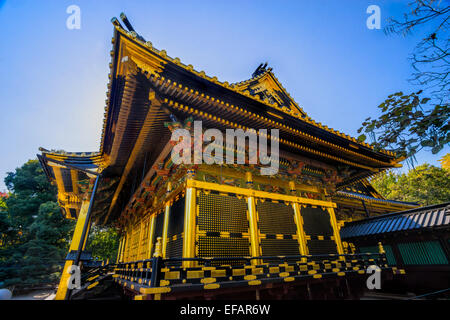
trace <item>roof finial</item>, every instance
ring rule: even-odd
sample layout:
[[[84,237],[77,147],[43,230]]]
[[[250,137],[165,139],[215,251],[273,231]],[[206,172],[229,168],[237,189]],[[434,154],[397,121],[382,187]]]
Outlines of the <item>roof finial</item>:
[[[132,32],[136,32],[135,31],[128,19],[126,15],[122,12],[120,15],[121,20],[122,20],[126,27],[127,27],[128,31]]]
[[[123,28],[119,21],[116,17],[114,17],[111,19],[111,23],[112,22],[114,26],[119,27],[123,29]]]
[[[133,32],[136,33],[137,38],[142,41],[145,42],[145,39],[135,31],[133,27],[125,14],[122,12],[120,15],[121,20],[122,20],[129,32]]]
[[[252,77],[255,77],[265,72],[266,70],[266,68],[268,64],[266,61],[265,63],[261,63],[256,69],[256,70],[253,72]]]

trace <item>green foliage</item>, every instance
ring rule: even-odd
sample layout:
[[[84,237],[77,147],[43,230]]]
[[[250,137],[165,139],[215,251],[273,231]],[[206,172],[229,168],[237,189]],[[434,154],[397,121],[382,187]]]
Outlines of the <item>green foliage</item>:
[[[392,17],[388,19],[389,24],[385,28],[386,34],[398,34],[406,36],[420,30],[425,31],[429,34],[418,43],[410,57],[412,65],[412,76],[411,83],[417,85],[420,91],[407,94],[399,92],[390,95],[379,107],[381,114],[376,119],[366,118],[358,132],[362,134],[358,137],[359,141],[365,141],[368,135],[376,147],[393,149],[400,157],[409,157],[409,161],[413,163],[415,154],[422,149],[429,151],[435,154],[442,150],[450,142],[449,123],[450,63],[449,57],[450,5],[449,1],[427,0],[414,0],[407,4],[411,7],[399,18]],[[426,92],[424,97],[421,92]]]
[[[383,103],[378,106],[381,111],[381,115],[376,119],[366,118],[358,132],[359,134],[363,131],[373,138],[376,148],[389,148],[396,152],[399,156],[410,157],[423,148],[430,150],[433,154],[437,153],[450,143],[450,125],[449,121],[450,113],[450,108],[448,104],[437,104],[430,108],[426,106],[430,98],[421,98],[421,91],[407,95],[399,92],[389,96]],[[366,135],[362,134],[357,138],[361,141],[366,140]]]
[[[8,198],[0,198],[0,238],[1,242],[0,251],[0,287],[9,286],[17,286],[26,287],[57,282],[68,250],[75,223],[64,218],[56,201],[56,189],[48,181],[38,161],[30,160],[21,167],[7,174],[5,183],[11,193]],[[119,237],[116,229],[93,227],[89,238],[88,249],[93,252],[93,256],[101,260],[114,260],[117,252]]]
[[[450,170],[450,153],[448,153],[439,160],[441,164],[442,168]]]
[[[8,172],[4,180],[7,187],[11,193],[9,197],[5,200],[9,217],[9,222],[12,229],[8,240],[10,243],[19,241],[20,242],[26,241],[28,236],[27,227],[32,224],[38,213],[39,208],[41,204],[50,201],[56,202],[56,188],[49,183],[38,161],[36,160],[30,160],[21,167],[17,168],[15,172]]]
[[[47,180],[37,160],[30,160],[13,173],[8,173],[5,179],[5,183],[11,192],[10,196],[5,200],[5,206],[0,211],[0,231],[2,235],[2,245],[0,249],[0,286],[19,286],[26,287],[34,285],[52,283],[58,280],[69,244],[70,236],[74,227],[74,223],[63,218],[61,211],[56,202],[55,189]]]
[[[10,229],[10,220],[6,205],[4,198],[0,195],[0,247],[4,246],[6,243]]]
[[[402,15],[400,19],[394,17],[388,18],[388,23],[384,30],[388,34],[399,34],[405,37],[418,31],[427,33],[416,45],[410,57],[413,71],[410,81],[414,84],[420,85],[429,90],[432,95],[437,99],[443,101],[448,101],[450,84],[449,74],[450,64],[450,60],[448,59],[450,47],[449,35],[450,29],[450,2],[439,0],[414,0],[407,4],[410,8]]]
[[[0,194],[0,212],[2,212],[6,211],[6,203],[4,199],[1,195],[1,192]]]
[[[382,174],[376,177],[371,180],[372,185],[387,199],[394,200],[412,202],[417,202],[421,205],[429,205],[442,203],[450,201],[450,171],[445,169],[427,164],[423,164],[411,170],[407,173],[395,173],[391,171]]]
[[[114,261],[117,255],[118,246],[119,242],[119,235],[117,231],[113,228],[103,228],[97,226],[93,227],[89,236],[89,241],[86,249],[92,251],[92,256],[100,260],[107,260]]]

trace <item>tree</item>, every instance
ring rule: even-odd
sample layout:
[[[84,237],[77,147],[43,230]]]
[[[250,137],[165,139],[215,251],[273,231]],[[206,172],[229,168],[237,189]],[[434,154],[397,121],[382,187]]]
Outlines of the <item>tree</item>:
[[[450,143],[450,125],[449,121],[450,113],[450,108],[448,104],[435,104],[434,107],[428,108],[430,98],[421,98],[422,90],[406,95],[400,92],[391,95],[382,103],[378,107],[383,113],[376,119],[367,118],[362,124],[362,126],[358,131],[360,134],[363,129],[371,137],[376,148],[389,148],[395,152],[400,156],[407,157],[412,157],[423,148],[430,149],[433,154],[437,153]],[[366,138],[366,135],[362,134],[358,139],[363,142]]]
[[[390,148],[402,157],[412,157],[422,149],[430,150],[434,155],[450,143],[449,106],[450,76],[449,40],[448,35],[450,31],[450,6],[448,1],[426,0],[416,0],[410,3],[411,13],[405,13],[403,19],[390,18],[389,23],[384,32],[390,34],[400,34],[406,36],[416,31],[420,28],[427,30],[427,36],[419,42],[410,57],[412,64],[413,72],[411,82],[421,88],[419,91],[406,94],[399,92],[392,94],[382,103],[378,107],[381,111],[381,115],[377,119],[367,118],[357,133],[365,132],[357,138],[364,142],[369,134],[376,148]]]
[[[90,234],[87,246],[87,250],[89,250],[92,252],[92,256],[100,260],[108,260],[113,261],[117,255],[119,239],[119,235],[117,231],[113,228],[94,226]]]
[[[5,201],[6,207],[6,212],[1,221],[4,225],[1,231],[6,230],[5,242],[0,248],[0,286],[30,286],[40,284],[54,283],[59,277],[68,248],[70,236],[74,227],[74,223],[65,219],[62,215],[61,211],[56,202],[55,189],[48,181],[37,160],[30,160],[13,173],[8,173],[5,179],[5,183],[11,193]]]
[[[10,231],[9,228],[10,228],[9,217],[6,205],[5,199],[7,198],[7,194],[5,193],[1,193],[0,191],[0,247],[2,247],[6,245],[8,236]]]
[[[450,170],[450,153],[448,153],[439,160],[441,164],[442,168],[449,170]]]
[[[0,201],[0,240],[2,244],[0,248],[0,288],[4,286],[16,286],[27,287],[58,282],[75,224],[75,222],[64,218],[56,201],[56,188],[49,183],[37,160],[31,160],[13,172],[6,173],[5,184],[10,192],[8,196],[1,194]],[[94,257],[103,260],[109,259],[113,261],[117,253],[119,237],[117,231],[112,228],[103,228],[94,226],[89,237],[88,250],[92,250]]]
[[[27,227],[32,224],[38,213],[41,204],[50,201],[56,202],[56,188],[49,183],[38,161],[36,160],[30,160],[21,167],[16,169],[15,172],[8,172],[4,180],[7,187],[11,194],[5,201],[10,219],[10,226],[14,233],[13,238],[9,239],[12,242],[17,241],[22,242],[26,241],[28,236]]]
[[[427,164],[423,164],[411,170],[407,173],[397,173],[389,171],[377,176],[371,180],[372,185],[387,199],[394,200],[412,202],[417,202],[421,205],[439,204],[450,200],[450,171],[446,169]]]
[[[450,6],[448,1],[436,0],[415,0],[408,5],[411,7],[411,13],[403,15],[403,19],[390,18],[389,23],[385,29],[386,34],[399,34],[406,36],[412,33],[420,27],[428,27],[429,29],[427,36],[417,44],[415,50],[410,57],[413,69],[413,77],[411,81],[416,84],[426,86],[432,89],[434,94],[438,97],[448,97],[448,93],[450,81],[449,74],[450,69],[449,56],[449,38],[448,34],[450,27]]]
[[[40,205],[39,211],[37,217],[27,229],[28,234],[27,241],[10,247],[6,252],[9,256],[3,256],[2,264],[7,266],[9,270],[8,277],[4,280],[6,285],[20,284],[22,286],[32,286],[32,285],[53,283],[59,279],[61,270],[61,266],[67,253],[71,234],[73,230],[73,223],[68,222],[61,214],[60,209],[56,203],[50,201]]]

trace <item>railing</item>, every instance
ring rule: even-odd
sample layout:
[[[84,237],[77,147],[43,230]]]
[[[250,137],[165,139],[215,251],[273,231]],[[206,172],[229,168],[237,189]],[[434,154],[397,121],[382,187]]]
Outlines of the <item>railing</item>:
[[[81,274],[81,278],[82,284],[86,279],[90,278],[95,275],[103,275],[108,273],[112,273],[117,265],[115,264],[101,264],[89,265],[87,266],[83,264],[83,268],[86,268],[87,270],[85,273],[84,270]]]
[[[162,292],[169,292],[173,289],[200,288],[212,289],[229,285],[244,284],[257,285],[263,282],[286,281],[293,281],[299,278],[315,278],[344,276],[349,273],[365,273],[368,266],[375,265],[383,269],[389,269],[385,253],[358,253],[356,254],[337,254],[277,256],[241,257],[187,258],[173,258],[165,259],[161,257],[117,264],[114,271],[116,281],[141,293],[155,293],[160,291],[151,289],[168,289]],[[178,266],[190,261],[193,266],[187,267]],[[225,264],[231,260],[233,261],[233,265]],[[259,263],[267,260],[271,262]]]

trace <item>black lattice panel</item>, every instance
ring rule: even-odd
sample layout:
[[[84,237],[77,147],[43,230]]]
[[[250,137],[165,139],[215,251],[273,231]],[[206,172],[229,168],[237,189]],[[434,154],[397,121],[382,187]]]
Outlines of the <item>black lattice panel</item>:
[[[307,240],[308,253],[311,255],[326,254],[337,254],[337,248],[335,240],[329,239],[334,235],[329,213],[326,209],[318,207],[301,207],[301,214],[304,222],[303,227],[306,235],[313,239]]]
[[[238,199],[237,197],[210,193],[210,194],[201,193],[198,198],[199,211],[198,214],[198,227],[200,231],[215,232],[248,233],[247,206],[246,199]]]
[[[314,208],[312,207],[301,207],[301,214],[304,222],[303,226],[304,230],[307,235],[312,235],[333,236],[333,229],[331,225],[330,216],[327,210],[319,207]]]
[[[246,257],[250,256],[249,241],[248,237],[242,235],[248,232],[247,207],[247,201],[243,198],[240,199],[234,196],[224,195],[212,193],[207,194],[201,193],[198,197],[198,215],[197,220],[199,232],[207,232],[207,235],[199,235],[197,243],[198,257]],[[230,260],[220,262],[220,264],[242,264],[242,261],[236,261]]]
[[[259,226],[260,233],[265,234],[281,234],[292,235],[296,234],[297,230],[294,218],[294,212],[293,207],[284,203],[280,203],[272,202],[267,200],[263,202],[261,201],[257,201],[256,208],[258,213],[259,219],[258,227]]]
[[[166,250],[166,258],[181,258],[183,251],[183,241],[182,234],[184,226],[184,218],[185,202],[185,198],[180,196],[172,204],[170,210],[168,228],[167,234],[168,238]],[[172,265],[179,265],[178,261],[177,263],[172,263]],[[173,236],[177,236],[175,240],[173,240]]]
[[[182,257],[183,245],[183,239],[180,234],[175,240],[173,240],[169,239],[166,249],[166,258],[180,258]],[[180,262],[175,262],[171,264],[174,265],[179,265],[182,263]]]
[[[295,239],[261,239],[260,244],[261,244],[262,256],[276,256],[285,255],[283,256],[292,255],[300,255],[299,248],[299,242]]]
[[[219,237],[199,236],[198,241],[198,257],[246,257],[250,256],[250,250],[249,248],[250,244],[248,238],[237,238],[231,237],[229,238]],[[229,264],[234,265],[243,264],[243,261],[235,261],[231,259],[228,261],[222,261],[217,264]]]
[[[171,238],[172,236],[181,234],[183,232],[184,224],[185,197],[180,197],[178,200],[174,201],[172,205],[171,205],[169,218],[168,231],[168,237]]]
[[[337,252],[337,248],[336,244],[334,240],[307,240],[307,245],[309,252],[310,255],[325,254],[336,254]]]

